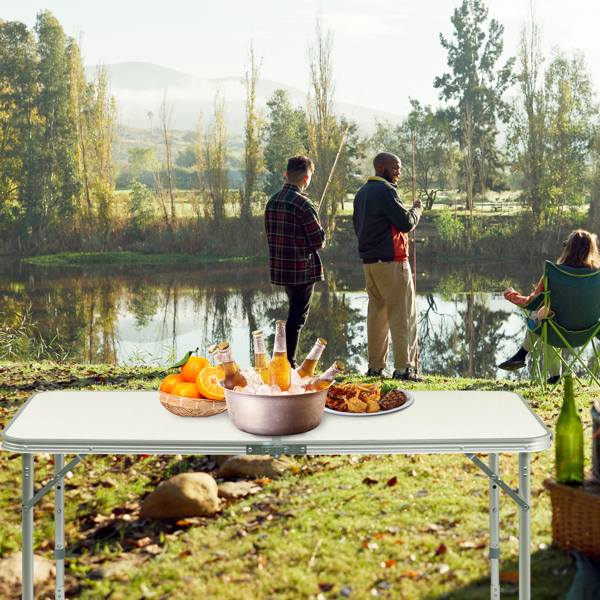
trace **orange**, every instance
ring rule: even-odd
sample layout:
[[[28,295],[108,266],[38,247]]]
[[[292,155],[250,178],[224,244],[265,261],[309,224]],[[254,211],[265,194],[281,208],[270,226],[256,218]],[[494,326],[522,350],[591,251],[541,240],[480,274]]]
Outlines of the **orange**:
[[[222,387],[218,384],[219,380],[223,378],[223,373],[221,369],[210,366],[206,366],[199,374],[196,381],[197,388],[204,397],[215,400],[221,400],[225,398],[225,395]]]
[[[184,382],[175,386],[175,387],[171,393],[174,395],[182,397],[198,399],[202,397],[195,384],[188,382]]]
[[[211,365],[210,361],[203,357],[191,356],[185,364],[181,368],[181,375],[184,381],[189,382],[195,382],[200,371],[205,367]]]
[[[170,374],[163,380],[159,389],[167,393],[171,393],[174,387],[178,384],[184,382],[184,380],[180,374]]]

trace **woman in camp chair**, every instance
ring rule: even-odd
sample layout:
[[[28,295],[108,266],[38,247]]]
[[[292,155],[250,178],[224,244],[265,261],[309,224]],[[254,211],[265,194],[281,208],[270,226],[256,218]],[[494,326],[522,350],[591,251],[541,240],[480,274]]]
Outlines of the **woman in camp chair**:
[[[563,252],[556,262],[561,265],[577,269],[600,269],[600,256],[597,235],[581,229],[577,229],[570,234],[567,240],[563,242],[565,247]],[[533,350],[533,346],[539,340],[539,336],[527,331],[522,346],[514,356],[500,364],[499,368],[510,371],[526,367],[526,355]],[[523,296],[511,287],[505,290],[504,297],[515,305],[525,306],[537,295],[545,291],[543,276],[530,296]],[[550,347],[548,355],[550,376],[548,383],[554,385],[560,378],[560,360],[554,358],[555,350]],[[538,312],[532,313],[531,318],[535,321],[550,315],[545,314],[546,309],[542,307]]]

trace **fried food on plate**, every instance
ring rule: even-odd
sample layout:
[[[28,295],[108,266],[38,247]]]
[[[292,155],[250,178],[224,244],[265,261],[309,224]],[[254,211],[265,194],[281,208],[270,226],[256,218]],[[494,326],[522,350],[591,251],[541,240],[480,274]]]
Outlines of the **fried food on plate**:
[[[356,413],[364,413],[367,407],[367,403],[364,402],[357,397],[354,398],[346,399],[346,403],[348,407],[349,412]]]

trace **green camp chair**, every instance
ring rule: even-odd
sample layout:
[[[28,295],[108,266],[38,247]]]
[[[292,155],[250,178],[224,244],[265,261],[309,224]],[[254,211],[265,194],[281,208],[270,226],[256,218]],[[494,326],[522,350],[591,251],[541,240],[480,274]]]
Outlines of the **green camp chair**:
[[[596,384],[600,386],[600,382],[596,376],[600,348],[596,337],[600,337],[600,271],[585,268],[577,269],[546,261],[544,269],[544,287],[546,291],[537,295],[526,305],[522,307],[526,313],[528,331],[539,335],[542,343],[538,343],[533,352],[534,366],[531,379],[532,383],[539,382],[545,392],[547,388],[547,371],[553,360],[560,360],[569,372],[577,362],[582,366]],[[590,343],[593,349],[595,360],[592,371],[584,361],[581,356]],[[539,311],[541,307],[546,307],[547,315],[551,310],[551,316],[536,322],[529,317],[529,311]],[[548,345],[557,349],[556,356],[548,363],[546,354]],[[566,349],[573,353],[573,358],[569,361],[561,356],[560,349]],[[558,381],[551,389],[556,388]]]

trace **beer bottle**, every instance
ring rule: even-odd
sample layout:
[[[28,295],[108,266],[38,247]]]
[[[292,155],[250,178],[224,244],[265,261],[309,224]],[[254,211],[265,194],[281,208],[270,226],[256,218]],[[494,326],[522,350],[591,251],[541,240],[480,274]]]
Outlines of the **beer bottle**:
[[[301,378],[308,376],[312,376],[316,366],[327,343],[323,338],[318,338],[312,349],[298,369],[297,372]]]
[[[344,364],[340,361],[335,361],[331,367],[321,375],[313,380],[305,386],[306,391],[316,391],[328,388],[339,374],[343,372],[344,368]]]
[[[232,355],[232,352],[227,342],[223,342],[218,345],[218,350],[220,351],[222,362],[222,366],[225,376],[223,382],[223,386],[227,389],[232,390],[237,386],[244,387],[248,384],[246,380],[239,370]]]
[[[207,350],[209,354],[213,359],[217,367],[221,365],[221,360],[220,351],[218,350],[218,346],[215,344],[211,346]]]
[[[286,322],[281,320],[276,322],[275,340],[273,351],[273,357],[269,363],[268,376],[268,385],[278,385],[281,391],[288,391],[291,384],[291,365],[287,357],[286,336],[285,328]]]
[[[564,394],[563,405],[557,421],[555,445],[556,457],[556,482],[575,486],[583,484],[583,427],[577,410],[573,392],[573,379],[571,373],[563,375],[564,387]]]
[[[254,350],[254,358],[255,370],[261,377],[264,383],[268,384],[269,361],[266,349],[263,332],[261,331],[252,331]]]

